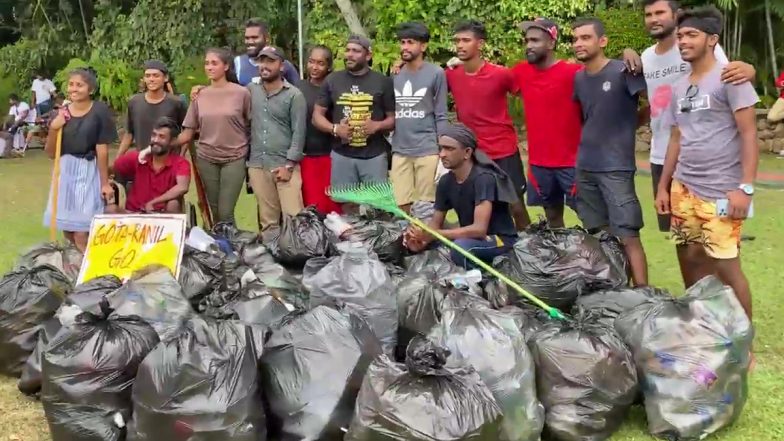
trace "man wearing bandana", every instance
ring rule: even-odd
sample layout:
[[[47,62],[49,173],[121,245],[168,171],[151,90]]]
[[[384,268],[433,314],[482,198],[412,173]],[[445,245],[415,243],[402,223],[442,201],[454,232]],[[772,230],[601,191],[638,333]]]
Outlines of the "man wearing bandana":
[[[759,99],[751,83],[729,84],[721,80],[725,63],[719,62],[714,53],[722,28],[722,15],[715,7],[687,10],[678,17],[678,44],[682,58],[691,65],[691,73],[673,84],[673,99],[664,116],[666,125],[672,129],[656,200],[658,214],[672,214],[671,231],[677,246],[677,252],[685,285],[689,287],[705,276],[715,274],[726,284],[731,286],[750,319],[752,314],[751,292],[739,259],[740,232],[743,220],[750,215],[758,162],[758,154],[755,106]]]
[[[440,179],[437,185],[435,201],[435,211],[429,226],[478,258],[489,263],[496,257],[509,251],[517,239],[515,224],[510,213],[510,205],[518,201],[514,183],[484,152],[477,150],[477,139],[473,132],[464,125],[446,125],[438,139],[440,161],[449,172]],[[412,252],[419,252],[430,246],[434,238],[419,228],[413,227],[405,232],[405,244]],[[453,210],[458,214],[459,228],[442,229],[448,210]],[[452,251],[451,258],[455,263],[469,269],[475,265],[459,253]]]

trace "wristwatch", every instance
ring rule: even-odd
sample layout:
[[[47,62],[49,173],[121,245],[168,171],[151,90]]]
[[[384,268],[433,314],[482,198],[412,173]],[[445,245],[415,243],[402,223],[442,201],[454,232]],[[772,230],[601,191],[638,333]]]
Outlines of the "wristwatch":
[[[333,137],[337,137],[337,124],[333,124],[332,127],[332,133]]]
[[[740,184],[738,188],[744,193],[749,196],[752,196],[754,193],[754,186],[751,184]]]

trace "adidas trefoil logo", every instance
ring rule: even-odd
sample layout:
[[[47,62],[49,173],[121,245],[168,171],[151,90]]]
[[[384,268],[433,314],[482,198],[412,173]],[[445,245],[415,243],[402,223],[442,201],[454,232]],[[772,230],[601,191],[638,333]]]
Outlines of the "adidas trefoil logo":
[[[408,108],[413,107],[417,104],[423,99],[427,92],[427,87],[422,88],[414,92],[410,80],[405,82],[402,92],[399,92],[396,88],[395,91],[396,102],[402,106]]]

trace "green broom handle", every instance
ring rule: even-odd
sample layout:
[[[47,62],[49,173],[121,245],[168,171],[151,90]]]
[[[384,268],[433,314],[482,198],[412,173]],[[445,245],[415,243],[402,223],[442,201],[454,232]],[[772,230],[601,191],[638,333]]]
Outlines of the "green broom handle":
[[[452,249],[456,251],[492,275],[496,277],[511,287],[520,294],[528,299],[538,306],[545,310],[554,318],[564,318],[563,314],[556,308],[550,306],[523,288],[515,282],[499,272],[483,261],[442,235],[419,220],[400,210],[399,214],[418,227],[422,229]]]

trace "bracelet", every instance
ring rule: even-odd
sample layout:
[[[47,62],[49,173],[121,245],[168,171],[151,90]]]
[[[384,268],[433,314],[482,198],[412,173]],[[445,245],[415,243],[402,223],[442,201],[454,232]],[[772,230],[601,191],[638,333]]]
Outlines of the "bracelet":
[[[332,126],[332,133],[333,137],[337,137],[337,126],[338,125],[334,124]]]

